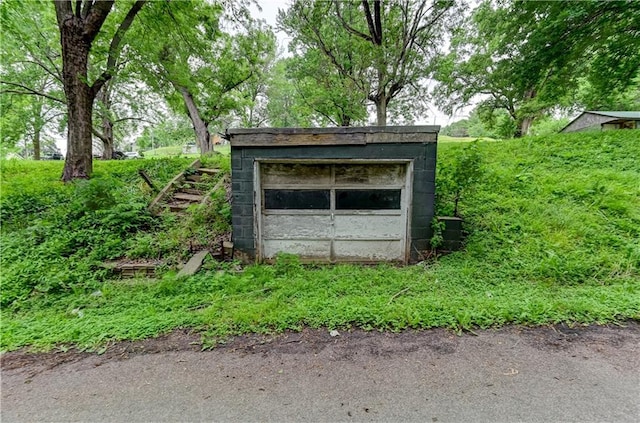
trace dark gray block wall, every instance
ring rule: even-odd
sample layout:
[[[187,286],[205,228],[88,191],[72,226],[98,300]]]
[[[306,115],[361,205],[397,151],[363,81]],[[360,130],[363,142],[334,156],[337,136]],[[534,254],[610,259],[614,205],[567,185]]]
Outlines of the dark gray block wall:
[[[423,251],[429,248],[429,242],[432,235],[431,223],[434,213],[435,189],[435,177],[437,145],[434,141],[430,143],[400,143],[353,145],[301,146],[247,147],[231,147],[232,172],[232,217],[234,249],[240,252],[245,259],[255,259],[256,250],[254,228],[254,163],[256,158],[263,159],[412,159],[414,172],[411,217],[411,260],[417,259],[419,251]]]

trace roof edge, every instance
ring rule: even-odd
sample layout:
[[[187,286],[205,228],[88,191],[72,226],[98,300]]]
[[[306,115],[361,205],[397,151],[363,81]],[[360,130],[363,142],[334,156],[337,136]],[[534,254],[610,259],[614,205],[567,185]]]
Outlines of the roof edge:
[[[377,126],[355,127],[340,127],[318,128],[230,128],[225,131],[228,138],[237,135],[263,134],[278,135],[292,135],[335,134],[357,134],[361,133],[365,134],[384,133],[402,134],[413,133],[438,133],[441,127],[438,125],[429,125],[425,126]]]

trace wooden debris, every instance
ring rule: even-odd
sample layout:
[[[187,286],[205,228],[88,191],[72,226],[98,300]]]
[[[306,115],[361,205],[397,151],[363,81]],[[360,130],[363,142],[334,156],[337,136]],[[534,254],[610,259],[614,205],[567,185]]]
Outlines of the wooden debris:
[[[156,212],[160,209],[160,205],[185,179],[185,172],[182,172],[175,177],[160,191],[156,197],[150,204],[148,208],[151,212]],[[201,163],[199,159],[191,163],[190,168],[196,170],[201,167]]]
[[[169,203],[167,205],[171,212],[181,212],[189,208],[192,204],[190,203]]]
[[[159,261],[153,261],[149,262],[107,262],[102,264],[102,267],[112,270],[115,274],[119,274],[123,278],[145,277],[152,278],[156,276],[156,271],[159,267],[164,266],[164,263]]]
[[[153,183],[151,179],[144,170],[145,169],[140,169],[139,168],[138,173],[141,177],[154,192],[158,192],[158,190],[156,186]]]
[[[222,257],[225,258],[233,258],[233,250],[234,246],[232,242],[228,241],[223,241],[222,244]]]
[[[195,254],[184,266],[180,271],[176,277],[184,277],[191,276],[199,271],[207,255],[209,255],[209,250],[203,250]]]
[[[200,181],[202,178],[202,176],[198,174],[194,174],[190,175],[187,175],[186,178],[187,181],[196,182],[200,182]]]

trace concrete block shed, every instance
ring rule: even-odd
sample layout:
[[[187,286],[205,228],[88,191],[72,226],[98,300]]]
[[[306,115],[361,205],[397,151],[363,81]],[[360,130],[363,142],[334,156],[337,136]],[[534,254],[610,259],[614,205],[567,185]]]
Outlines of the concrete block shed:
[[[236,255],[245,261],[271,261],[280,252],[296,254],[305,262],[370,262],[389,261],[405,263],[420,258],[420,252],[428,249],[432,234],[431,223],[434,214],[436,157],[439,126],[414,126],[408,127],[271,128],[229,129],[226,136],[231,140],[233,241]]]

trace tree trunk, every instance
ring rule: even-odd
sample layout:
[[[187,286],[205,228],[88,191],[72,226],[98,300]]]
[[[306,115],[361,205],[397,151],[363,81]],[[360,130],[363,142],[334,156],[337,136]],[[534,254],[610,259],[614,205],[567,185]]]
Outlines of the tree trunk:
[[[41,134],[41,128],[34,128],[35,132],[34,131],[33,143],[32,141],[33,148],[34,160],[40,160],[41,158],[41,151],[40,147],[41,143],[40,144]]]
[[[114,148],[113,129],[113,125],[111,121],[108,117],[102,116],[102,133],[105,137],[101,139],[103,146],[102,158],[108,160],[113,158]]]
[[[214,150],[207,124],[201,117],[192,95],[187,88],[178,85],[174,83],[174,87],[179,91],[182,96],[188,111],[189,117],[192,122],[196,137],[197,143],[200,149],[201,154],[206,154],[211,152]]]
[[[347,127],[351,125],[351,117],[347,115],[342,115],[339,122],[340,126]]]
[[[531,125],[534,119],[533,115],[517,119],[516,117],[517,115],[515,112],[513,115],[516,120],[517,126],[515,137],[519,138],[528,134]],[[536,89],[532,89],[525,92],[524,99],[525,103],[535,98],[537,94]]]
[[[102,88],[97,97],[98,100],[101,104],[100,110],[101,120],[101,136],[99,137],[103,144],[102,159],[108,160],[113,158],[114,146],[113,124],[110,113],[111,107],[110,94],[111,80],[102,87]]]
[[[376,111],[377,121],[376,126],[387,126],[387,105],[388,103],[386,95],[380,93],[375,100]]]
[[[525,119],[524,117],[520,123],[519,130],[520,136],[526,136],[528,133],[532,123],[534,119],[533,117],[526,117]]]
[[[92,117],[93,103],[95,95],[91,87],[87,83],[88,57],[91,45],[83,35],[83,25],[79,18],[74,17],[65,19],[60,25],[62,52],[64,58],[63,63],[63,80],[68,112],[67,154],[62,177],[64,182],[79,178],[89,178],[92,172]]]
[[[33,154],[34,160],[41,160],[41,135],[44,124],[42,114],[44,99],[41,97],[35,97],[33,105],[33,140],[32,138]],[[46,87],[46,81],[45,81],[40,88],[43,93]]]

